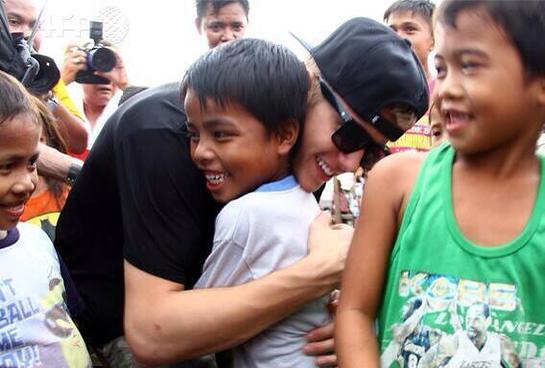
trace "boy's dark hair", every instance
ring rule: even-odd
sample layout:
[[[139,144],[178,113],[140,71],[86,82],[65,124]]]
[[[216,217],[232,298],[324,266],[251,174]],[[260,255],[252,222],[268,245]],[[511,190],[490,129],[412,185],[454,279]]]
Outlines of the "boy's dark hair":
[[[261,40],[248,38],[236,40],[219,46],[209,51],[192,64],[186,73],[182,82],[182,99],[184,99],[189,89],[198,96],[201,107],[206,109],[206,101],[208,97],[222,107],[230,103],[239,105],[246,110],[262,123],[268,132],[281,132],[285,123],[291,120],[299,123],[300,137],[303,125],[309,88],[309,77],[303,62],[284,46]]]
[[[216,13],[223,7],[232,3],[239,3],[242,7],[244,11],[247,19],[249,15],[249,4],[248,0],[196,0],[196,8],[197,18],[201,19],[205,16],[208,6],[212,7],[214,13]]]
[[[474,10],[472,11],[484,10],[496,24],[500,26],[518,52],[528,78],[545,74],[545,47],[542,47],[545,30],[545,0],[526,0],[522,1],[500,0],[445,0],[440,6],[436,21],[456,29],[456,21],[459,14],[463,11]]]
[[[38,126],[39,120],[37,110],[30,94],[26,90],[22,84],[13,77],[6,73],[0,71],[0,125],[20,115],[28,115]]]
[[[386,10],[383,17],[384,22],[388,20],[392,13],[400,12],[404,12],[408,11],[414,14],[418,14],[422,16],[427,22],[430,28],[431,32],[433,28],[432,21],[435,8],[435,4],[429,0],[398,0],[390,5]]]

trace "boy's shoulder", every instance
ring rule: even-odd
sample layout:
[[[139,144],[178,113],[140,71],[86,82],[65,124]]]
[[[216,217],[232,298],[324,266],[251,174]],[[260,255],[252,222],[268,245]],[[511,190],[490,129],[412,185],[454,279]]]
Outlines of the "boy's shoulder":
[[[24,222],[19,222],[17,225],[17,229],[19,233],[19,237],[20,241],[24,242],[31,245],[36,248],[38,247],[51,254],[56,258],[56,252],[52,243],[50,239],[47,235],[39,226],[32,224]]]
[[[307,197],[313,195],[306,192],[296,183],[294,186],[287,188],[271,190],[258,190],[247,193],[229,202],[222,208],[221,212],[230,214],[254,212],[258,213],[263,212],[271,212],[272,209],[277,208],[282,208],[287,204],[293,204],[293,201],[298,202],[304,202],[308,199]]]
[[[408,203],[415,184],[425,160],[429,157],[431,151],[427,152],[406,151],[388,156],[377,163],[369,173],[366,182],[364,190],[371,196],[380,201],[384,206],[397,213],[401,217]]]
[[[390,155],[377,163],[373,169],[373,171],[380,171],[387,175],[394,175],[399,176],[399,180],[407,179],[410,183],[412,177],[419,174],[422,168],[424,161],[430,161],[437,162],[451,159],[454,154],[454,150],[448,141],[443,143],[426,152],[418,152],[414,150],[405,151]]]
[[[410,185],[414,180],[418,174],[421,168],[423,163],[429,155],[429,152],[406,151],[394,154],[393,154],[383,159],[376,164],[369,175],[378,176],[384,179],[399,183],[401,186]]]
[[[314,217],[319,211],[319,207],[313,195],[304,191],[297,183],[295,186],[279,190],[265,191],[255,191],[247,193],[238,198],[231,201],[224,206],[217,218],[217,222],[228,222],[232,224],[252,223],[257,219],[269,219],[287,216],[294,211],[298,212],[305,211]]]
[[[24,222],[20,222],[17,224],[17,228],[21,236],[25,236],[26,237],[30,236],[41,239],[48,240],[49,240],[49,238],[45,232],[38,226],[30,223]]]

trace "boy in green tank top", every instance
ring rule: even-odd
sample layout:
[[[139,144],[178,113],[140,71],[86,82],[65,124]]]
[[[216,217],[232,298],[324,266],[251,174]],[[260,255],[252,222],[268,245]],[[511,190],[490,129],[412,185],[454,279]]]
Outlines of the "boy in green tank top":
[[[534,154],[535,146],[545,119],[545,0],[508,1],[465,0],[444,0],[440,7],[435,30],[437,79],[434,94],[450,140],[427,154],[405,153],[383,159],[369,174],[344,277],[336,322],[336,341],[341,367],[545,367],[545,159]]]

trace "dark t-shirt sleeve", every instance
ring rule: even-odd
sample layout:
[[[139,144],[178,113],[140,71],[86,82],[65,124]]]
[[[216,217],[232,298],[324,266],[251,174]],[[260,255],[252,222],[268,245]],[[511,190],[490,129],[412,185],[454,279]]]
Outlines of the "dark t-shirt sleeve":
[[[123,222],[124,254],[125,259],[136,267],[146,272],[168,280],[183,284],[187,288],[192,286],[210,249],[214,215],[211,198],[206,191],[202,176],[191,161],[184,133],[162,129],[148,129],[135,131],[120,138],[116,145],[116,169],[118,173],[121,206]]]

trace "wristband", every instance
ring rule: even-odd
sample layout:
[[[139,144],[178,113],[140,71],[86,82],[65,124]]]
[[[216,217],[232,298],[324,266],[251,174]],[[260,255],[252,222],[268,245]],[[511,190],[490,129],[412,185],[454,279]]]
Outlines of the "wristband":
[[[75,182],[81,171],[81,166],[77,164],[71,163],[66,176],[65,181],[69,186],[72,186]]]

